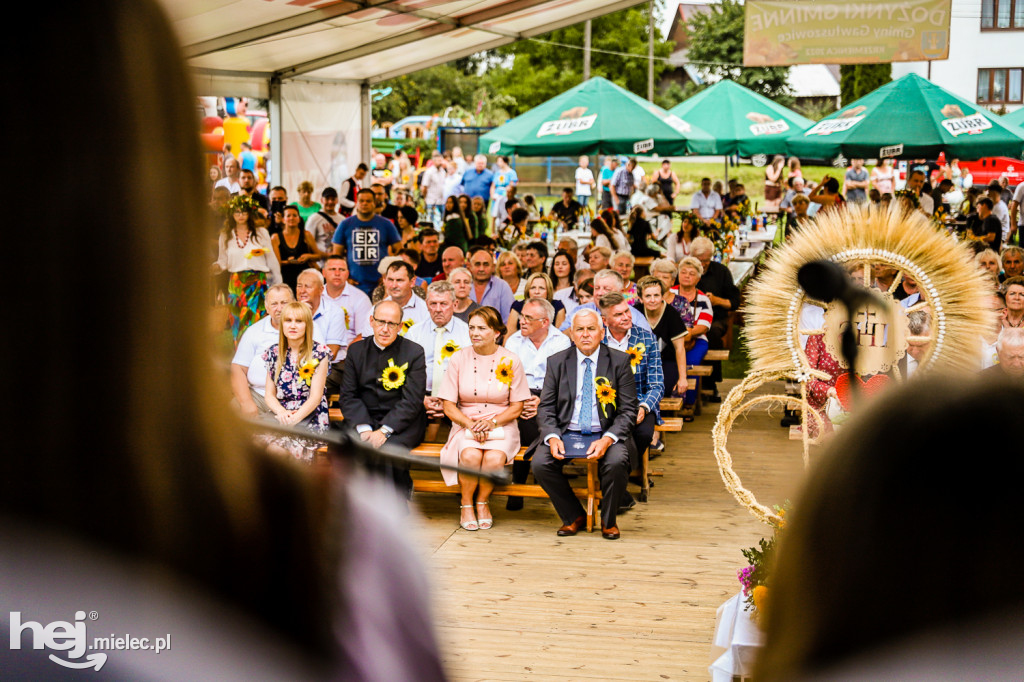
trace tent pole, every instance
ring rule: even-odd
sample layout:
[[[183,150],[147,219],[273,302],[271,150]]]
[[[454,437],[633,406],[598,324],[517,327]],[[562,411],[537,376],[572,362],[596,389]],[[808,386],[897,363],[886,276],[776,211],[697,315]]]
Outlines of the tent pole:
[[[271,157],[272,161],[270,178],[268,178],[268,186],[282,185],[284,155],[281,141],[283,133],[283,122],[281,102],[281,79],[274,75],[269,82],[269,117],[271,128]]]
[[[592,25],[591,20],[588,19],[585,23],[584,44],[584,55],[583,78],[584,82],[590,79],[591,67],[591,53],[592,31]]]
[[[654,18],[655,7],[653,0],[649,3],[648,12],[649,17],[648,36],[648,88],[647,97],[648,101],[653,102],[654,92]]]
[[[724,164],[725,182],[728,186],[729,172],[729,163],[728,159],[729,159],[728,155],[723,156]]]
[[[360,86],[360,161],[369,165],[372,158],[371,136],[372,132],[372,116],[370,92],[370,85],[368,81],[363,81]]]

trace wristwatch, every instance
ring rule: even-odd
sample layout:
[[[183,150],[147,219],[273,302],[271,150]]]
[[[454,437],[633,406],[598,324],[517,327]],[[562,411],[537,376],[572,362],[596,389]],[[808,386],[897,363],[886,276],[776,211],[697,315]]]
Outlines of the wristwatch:
[[[491,420],[494,427],[495,428],[499,427],[498,426],[496,419],[497,418],[492,418],[492,420]]]

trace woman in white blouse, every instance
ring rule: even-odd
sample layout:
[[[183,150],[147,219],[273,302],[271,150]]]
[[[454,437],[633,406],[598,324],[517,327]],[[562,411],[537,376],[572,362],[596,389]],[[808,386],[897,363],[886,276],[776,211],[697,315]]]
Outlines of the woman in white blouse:
[[[265,315],[264,302],[267,286],[281,281],[280,267],[274,253],[269,232],[264,228],[255,226],[257,203],[250,197],[240,195],[233,198],[229,204],[225,226],[219,238],[218,259],[213,265],[214,275],[226,271],[231,272],[228,287],[228,300],[231,316],[233,337],[236,344],[247,327]]]

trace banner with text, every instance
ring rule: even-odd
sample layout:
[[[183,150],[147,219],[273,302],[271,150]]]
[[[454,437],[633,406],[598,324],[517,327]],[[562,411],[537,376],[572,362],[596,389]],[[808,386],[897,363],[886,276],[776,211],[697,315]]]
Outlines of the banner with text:
[[[951,0],[851,0],[847,2],[796,0],[747,0],[745,4],[744,66],[777,66],[812,63],[854,64],[948,59]]]

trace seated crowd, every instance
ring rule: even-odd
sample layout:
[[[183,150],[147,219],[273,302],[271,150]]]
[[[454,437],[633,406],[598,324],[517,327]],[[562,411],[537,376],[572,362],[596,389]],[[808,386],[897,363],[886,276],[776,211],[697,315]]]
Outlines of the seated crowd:
[[[524,482],[530,469],[553,502],[562,522],[559,535],[575,535],[586,516],[560,471],[566,460],[581,456],[598,460],[603,498],[601,520],[604,537],[618,538],[617,512],[634,504],[625,483],[644,452],[663,450],[656,431],[661,398],[677,395],[691,406],[699,397],[687,389],[687,366],[702,364],[709,348],[723,348],[731,312],[739,307],[740,294],[727,267],[714,260],[715,246],[704,232],[747,199],[739,185],[723,203],[707,178],[674,233],[660,186],[617,202],[620,211],[636,200],[625,231],[617,210],[608,207],[587,222],[592,240],[582,250],[573,236],[560,239],[551,253],[545,240],[528,237],[529,205],[516,199],[514,183],[498,195],[478,156],[456,186],[432,187],[449,176],[424,178],[427,211],[422,222],[409,189],[396,182],[363,186],[369,170],[362,163],[340,192],[326,187],[318,204],[310,203],[311,187],[300,187],[300,203],[289,205],[283,188],[274,188],[264,203],[249,178],[221,206],[226,216],[213,272],[228,274],[222,282],[237,348],[231,370],[231,385],[242,414],[309,429],[309,439],[266,437],[270,446],[311,462],[319,434],[328,428],[328,398],[337,394],[345,428],[376,448],[387,442],[413,449],[422,442],[429,421],[450,425],[440,462],[478,470],[502,468],[527,449],[513,467],[513,481]],[[1024,304],[1021,249],[1008,245],[1000,256],[991,250],[978,253],[979,267],[991,268],[1001,329],[1021,327]],[[460,523],[467,531],[491,528],[490,483],[444,469],[444,481],[461,488]],[[984,340],[991,364],[1012,375],[1022,360],[1019,332]],[[551,213],[566,227],[576,227],[587,198],[567,188]],[[407,496],[413,488],[409,471],[394,466],[386,472]],[[927,311],[911,319],[913,339],[927,337]],[[896,296],[913,301],[914,281],[903,277]],[[652,259],[649,275],[635,279],[636,257]],[[715,363],[708,385],[716,399],[721,364]],[[807,349],[828,369],[816,340]],[[811,391],[820,408],[830,386]],[[437,169],[458,168],[454,161],[435,159]],[[906,374],[912,373],[916,355],[908,350]],[[522,498],[509,497],[508,509],[522,508]],[[502,208],[486,215],[487,199]],[[880,287],[894,274],[877,272]]]

